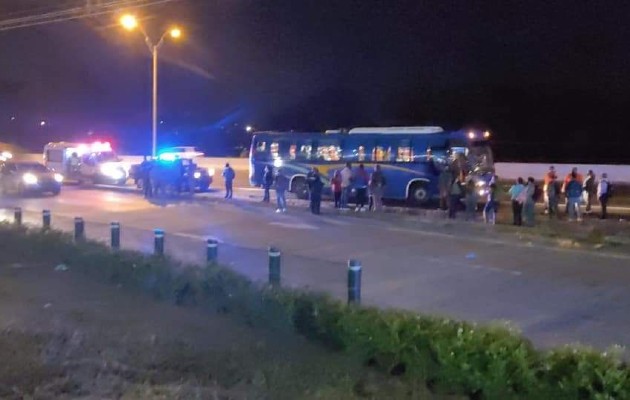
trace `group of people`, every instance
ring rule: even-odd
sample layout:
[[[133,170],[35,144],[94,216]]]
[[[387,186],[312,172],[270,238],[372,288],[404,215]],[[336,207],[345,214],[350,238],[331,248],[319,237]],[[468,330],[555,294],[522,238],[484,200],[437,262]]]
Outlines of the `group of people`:
[[[558,207],[560,194],[564,194],[566,201],[566,206],[565,211],[571,220],[582,220],[581,204],[585,204],[585,214],[592,214],[592,206],[597,202],[601,205],[601,210],[600,219],[606,219],[608,215],[607,210],[608,201],[612,195],[612,186],[606,173],[602,173],[599,181],[594,172],[590,169],[585,178],[579,173],[577,168],[573,168],[560,185],[554,166],[551,166],[545,175],[543,188],[545,208],[545,213],[551,217],[558,216]]]
[[[570,221],[581,221],[583,217],[581,206],[585,204],[585,214],[592,214],[592,205],[599,201],[601,208],[600,219],[607,219],[607,205],[612,193],[612,186],[608,180],[607,174],[603,173],[598,181],[593,170],[590,169],[585,178],[579,173],[577,168],[573,168],[571,172],[567,174],[563,181],[560,181],[553,166],[551,166],[543,179],[543,187],[540,191],[533,177],[529,177],[525,183],[521,177],[512,185],[509,191],[512,207],[514,225],[533,225],[535,217],[535,204],[541,196],[544,202],[545,212],[550,218],[559,218],[559,205],[562,195],[566,199],[565,211]]]
[[[138,167],[136,179],[142,183],[142,188],[145,199],[152,198],[160,193],[165,193],[169,186],[178,194],[187,191],[191,193],[195,191],[194,173],[198,166],[191,160],[185,164],[180,158],[169,164],[161,163],[157,160],[150,159],[148,156],[144,156],[142,163]]]
[[[341,171],[335,171],[331,180],[331,186],[335,202],[335,208],[341,210],[349,210],[349,201],[354,189],[356,205],[355,211],[362,212],[367,210],[372,211],[381,211],[383,206],[383,195],[386,184],[386,180],[380,165],[376,165],[374,170],[370,175],[365,169],[364,164],[359,164],[358,169],[353,169],[349,161]]]
[[[479,198],[480,194],[476,182],[471,175],[466,175],[465,171],[447,165],[442,170],[438,178],[438,186],[440,198],[440,209],[448,211],[448,217],[452,219],[456,219],[458,210],[461,206],[463,200],[466,216],[466,220],[475,220],[477,208],[479,203],[483,203],[483,218],[486,223],[495,224],[498,208],[496,176],[491,179],[487,187],[481,194],[482,198]]]

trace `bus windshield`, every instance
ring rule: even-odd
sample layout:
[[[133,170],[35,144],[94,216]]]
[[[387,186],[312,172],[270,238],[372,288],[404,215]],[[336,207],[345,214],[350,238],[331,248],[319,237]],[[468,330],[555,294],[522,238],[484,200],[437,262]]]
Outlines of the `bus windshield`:
[[[470,166],[472,171],[481,173],[492,172],[494,171],[494,163],[492,151],[489,145],[485,144],[480,145],[474,145],[469,148],[468,157],[468,162]]]

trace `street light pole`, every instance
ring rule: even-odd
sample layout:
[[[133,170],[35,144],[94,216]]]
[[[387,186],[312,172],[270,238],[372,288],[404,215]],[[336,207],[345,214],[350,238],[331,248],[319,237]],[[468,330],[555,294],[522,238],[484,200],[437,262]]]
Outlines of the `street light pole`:
[[[182,34],[181,30],[177,27],[173,27],[165,32],[161,37],[157,44],[154,44],[146,32],[133,15],[128,14],[121,17],[120,22],[125,29],[130,30],[138,29],[144,36],[146,44],[152,56],[152,148],[151,153],[153,158],[155,158],[157,154],[157,137],[158,115],[158,59],[159,49],[162,45],[167,35],[174,39],[180,38]]]
[[[152,157],[155,158],[157,151],[157,129],[158,107],[158,46],[153,46],[152,49],[153,76],[152,89],[152,153]]]

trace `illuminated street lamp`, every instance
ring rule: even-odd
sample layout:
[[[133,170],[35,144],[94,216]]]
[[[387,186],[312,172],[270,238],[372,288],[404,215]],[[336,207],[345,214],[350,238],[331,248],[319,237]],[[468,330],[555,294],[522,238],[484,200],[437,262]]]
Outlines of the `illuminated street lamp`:
[[[253,127],[251,125],[247,125],[245,129],[247,133],[248,132],[252,132],[253,131]]]
[[[127,14],[120,17],[120,23],[123,28],[129,31],[139,30],[144,36],[146,45],[147,45],[152,56],[152,73],[153,77],[152,88],[152,156],[155,157],[157,152],[157,122],[158,118],[157,113],[158,73],[158,52],[161,46],[162,46],[167,35],[174,39],[180,39],[183,33],[179,27],[172,27],[163,33],[156,45],[151,39],[140,24],[135,16]]]

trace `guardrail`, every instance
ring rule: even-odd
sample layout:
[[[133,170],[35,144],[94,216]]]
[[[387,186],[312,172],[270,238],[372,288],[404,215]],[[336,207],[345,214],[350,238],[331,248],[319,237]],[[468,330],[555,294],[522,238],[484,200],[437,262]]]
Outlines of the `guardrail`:
[[[618,183],[630,184],[630,165],[608,165],[604,164],[600,165],[590,164],[556,164],[550,163],[546,164],[536,163],[504,163],[503,162],[495,164],[497,176],[502,179],[515,179],[519,177],[526,178],[530,176],[541,180],[552,164],[556,169],[558,176],[563,177],[569,173],[573,167],[577,167],[580,173],[584,174],[589,170],[593,170],[598,177],[603,173],[607,173],[610,181]],[[228,163],[236,170],[238,175],[244,178],[248,176],[248,172],[244,174],[238,174],[241,171],[248,171],[249,167],[249,163],[247,158],[231,158],[209,157],[202,157],[197,160],[198,165],[207,168],[214,168],[216,172],[215,176],[219,176],[223,167]],[[125,162],[132,164],[136,164],[142,162],[143,156],[120,155]],[[33,161],[42,161],[42,154],[25,154],[18,156],[22,159]]]

